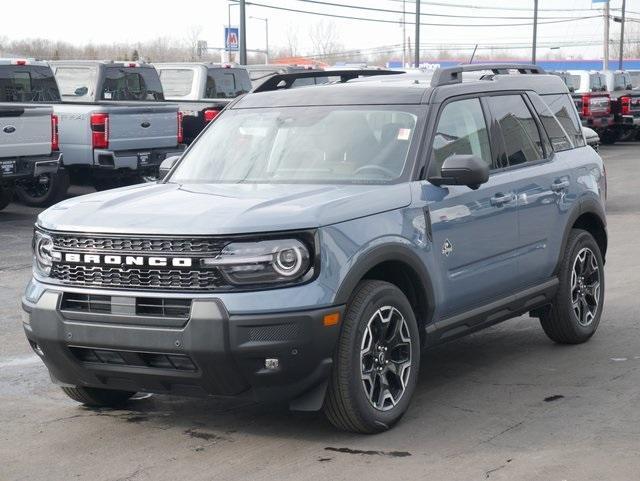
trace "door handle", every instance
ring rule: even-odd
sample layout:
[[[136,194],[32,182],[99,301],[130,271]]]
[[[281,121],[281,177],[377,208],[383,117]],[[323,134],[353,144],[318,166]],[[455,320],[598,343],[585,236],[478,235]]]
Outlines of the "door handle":
[[[561,191],[567,190],[571,183],[567,180],[556,180],[551,186],[551,190],[554,192],[563,192]]]
[[[501,207],[506,204],[514,200],[515,199],[515,195],[514,193],[510,193],[506,194],[499,193],[490,198],[490,204],[493,206]]]

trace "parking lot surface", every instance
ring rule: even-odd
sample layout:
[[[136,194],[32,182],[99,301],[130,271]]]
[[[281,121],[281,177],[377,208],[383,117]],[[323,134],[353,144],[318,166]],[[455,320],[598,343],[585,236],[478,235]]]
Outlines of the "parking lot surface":
[[[598,333],[588,344],[561,347],[550,342],[535,319],[524,316],[424,353],[420,379],[411,407],[401,422],[389,432],[369,437],[336,432],[320,413],[290,413],[283,407],[209,399],[191,399],[150,395],[131,402],[122,410],[91,410],[78,406],[50,382],[45,368],[29,348],[21,328],[19,300],[31,270],[30,241],[37,210],[14,204],[0,213],[0,480],[224,480],[338,480],[342,479],[447,480],[631,480],[640,478],[640,299],[640,259],[637,254],[640,232],[640,143],[625,143],[602,149],[608,173],[609,244],[605,309]]]

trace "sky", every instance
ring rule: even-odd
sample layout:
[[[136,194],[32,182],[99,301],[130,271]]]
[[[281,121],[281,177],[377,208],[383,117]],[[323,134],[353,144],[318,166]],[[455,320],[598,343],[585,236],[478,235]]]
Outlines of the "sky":
[[[143,0],[111,0],[102,6],[85,0],[59,0],[53,9],[51,0],[29,0],[29,22],[1,20],[0,36],[11,39],[36,37],[67,41],[76,44],[110,42],[141,42],[163,36],[183,42],[194,29],[201,29],[201,37],[212,47],[222,46],[224,41],[223,29],[228,20],[228,0],[182,0],[178,2]],[[449,23],[457,26],[421,26],[423,50],[458,44],[498,45],[516,52],[512,47],[531,43],[532,30],[530,20],[533,0],[450,0],[426,1],[422,1],[422,23]],[[297,32],[297,44],[301,52],[310,52],[314,49],[307,33],[320,21],[333,22],[345,51],[402,44],[402,28],[397,22],[403,17],[400,13],[369,11],[317,4],[303,0],[254,0],[259,4],[340,15],[382,19],[395,23],[382,23],[332,18],[248,5],[246,15],[269,19],[269,46],[284,46],[291,32]],[[600,58],[602,54],[603,23],[600,4],[592,4],[590,0],[540,0],[539,51],[539,58],[548,52],[568,57],[581,55],[585,58]],[[329,3],[402,11],[404,0],[322,0]],[[248,18],[247,43],[249,49],[265,49],[265,21]],[[627,0],[627,11],[638,12],[629,16],[640,21],[640,0]],[[415,0],[405,0],[406,21],[414,23]],[[490,24],[517,23],[522,25],[507,27],[474,27],[470,24]],[[577,21],[547,24],[543,22],[590,16],[600,17]],[[232,24],[238,24],[238,6],[231,6]],[[611,23],[611,38],[617,38],[618,24]],[[406,25],[406,33],[413,39],[414,25]],[[640,23],[631,21],[628,28],[633,34]],[[611,0],[611,8],[620,8],[622,0]],[[558,50],[557,46],[582,44]],[[478,18],[497,17],[520,17],[512,20],[500,18]],[[493,10],[486,7],[505,8],[501,10]],[[459,18],[455,16],[469,16],[477,18]],[[574,11],[556,11],[562,8]],[[499,57],[500,49],[493,53]]]

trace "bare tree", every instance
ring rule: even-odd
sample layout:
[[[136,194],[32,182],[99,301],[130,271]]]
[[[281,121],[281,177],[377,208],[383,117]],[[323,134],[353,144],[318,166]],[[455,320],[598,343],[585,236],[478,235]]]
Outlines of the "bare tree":
[[[299,32],[298,27],[290,24],[287,28],[287,40],[286,51],[283,56],[293,57],[298,56]]]
[[[309,37],[313,47],[313,54],[326,58],[330,58],[334,54],[343,49],[343,45],[340,43],[338,30],[335,23],[330,21],[321,20],[314,24],[309,31]]]
[[[198,59],[198,41],[201,40],[201,36],[203,28],[201,25],[191,25],[188,30],[186,40],[188,45],[191,50],[191,56],[190,60],[194,61]]]

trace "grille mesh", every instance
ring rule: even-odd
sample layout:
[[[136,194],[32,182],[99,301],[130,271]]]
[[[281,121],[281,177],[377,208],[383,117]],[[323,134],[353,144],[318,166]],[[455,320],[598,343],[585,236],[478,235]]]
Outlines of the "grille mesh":
[[[55,247],[64,250],[120,252],[151,253],[155,252],[168,253],[201,253],[214,254],[219,252],[228,241],[208,238],[197,239],[177,238],[147,238],[125,237],[120,238],[114,237],[100,237],[80,236],[64,234],[55,234],[53,238]]]

